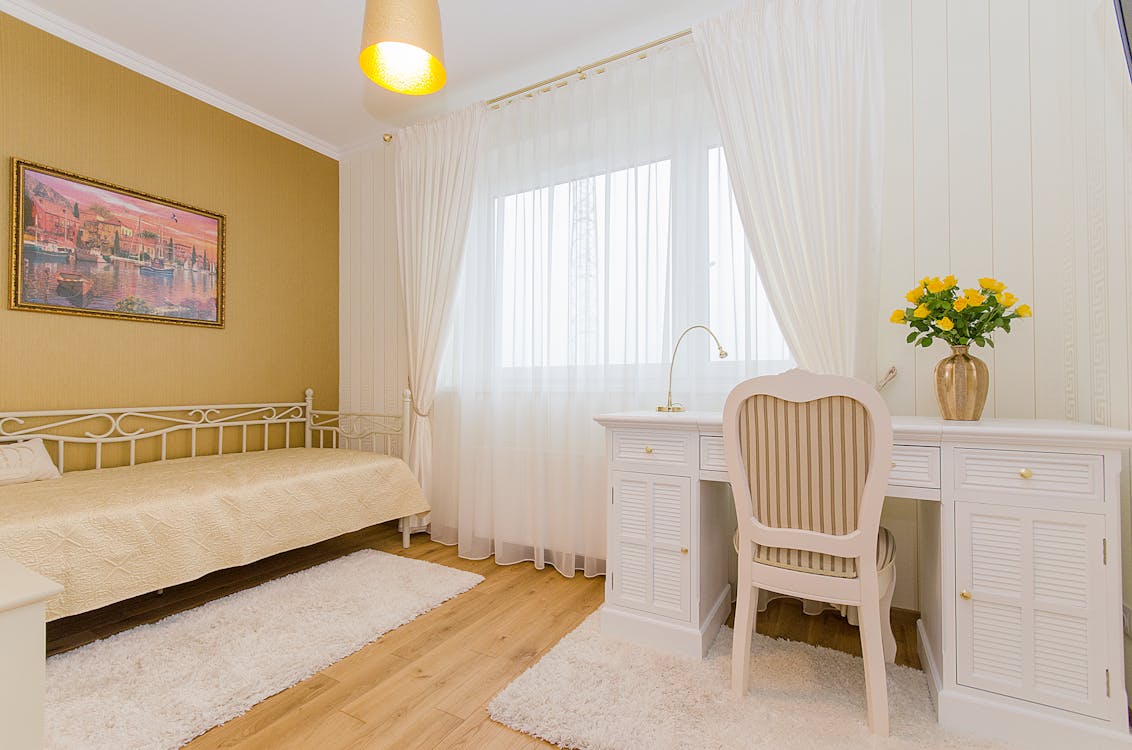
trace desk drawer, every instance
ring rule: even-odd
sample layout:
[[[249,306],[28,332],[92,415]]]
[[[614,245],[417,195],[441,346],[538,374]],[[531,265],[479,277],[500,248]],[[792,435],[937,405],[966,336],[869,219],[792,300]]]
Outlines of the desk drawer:
[[[1104,478],[1103,457],[1099,455],[977,449],[955,449],[955,479],[957,495],[961,499],[984,499],[999,494],[1008,494],[1098,502],[1104,502]]]
[[[700,451],[700,470],[727,472],[727,466],[724,451],[723,438],[719,436],[701,436],[699,445]]]
[[[661,432],[627,429],[613,430],[612,439],[612,460],[615,467],[627,463],[639,467],[643,464],[676,468],[694,466],[696,458],[694,444],[696,433]]]
[[[892,455],[892,467],[890,471],[889,484],[897,486],[939,489],[941,485],[940,448],[934,446],[894,445]]]

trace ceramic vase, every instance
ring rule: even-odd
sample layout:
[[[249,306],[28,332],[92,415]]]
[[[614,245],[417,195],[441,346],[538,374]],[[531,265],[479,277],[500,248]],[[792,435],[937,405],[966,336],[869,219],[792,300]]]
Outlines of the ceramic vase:
[[[937,398],[943,418],[947,420],[964,421],[977,421],[981,418],[988,392],[989,376],[987,365],[980,359],[970,354],[967,346],[952,346],[952,354],[939,362],[935,369],[935,381]]]

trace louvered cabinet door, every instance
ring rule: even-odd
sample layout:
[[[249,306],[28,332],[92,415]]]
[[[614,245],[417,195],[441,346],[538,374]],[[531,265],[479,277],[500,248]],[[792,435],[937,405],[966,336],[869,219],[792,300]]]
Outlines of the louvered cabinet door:
[[[1109,686],[1106,672],[1104,516],[1092,514],[1030,509],[971,502],[955,503],[956,556],[956,677],[959,684],[1100,718],[1106,718]]]
[[[613,488],[612,539],[617,546],[612,578],[612,603],[685,621],[690,618],[690,556],[688,551],[690,532],[691,479],[686,477],[615,472],[611,475]]]

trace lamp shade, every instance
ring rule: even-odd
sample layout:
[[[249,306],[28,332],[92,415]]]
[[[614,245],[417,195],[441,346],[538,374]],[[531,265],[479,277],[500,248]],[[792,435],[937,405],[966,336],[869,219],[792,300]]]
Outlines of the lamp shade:
[[[359,58],[359,63],[364,73],[378,85],[398,93],[417,95],[433,93],[443,87],[446,81],[440,14],[437,0],[367,0],[362,35],[362,48]]]

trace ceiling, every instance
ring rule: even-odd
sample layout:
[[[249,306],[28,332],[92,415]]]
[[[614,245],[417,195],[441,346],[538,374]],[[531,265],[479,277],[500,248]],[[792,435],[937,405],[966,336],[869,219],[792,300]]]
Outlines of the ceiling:
[[[440,0],[448,83],[441,92],[424,97],[402,96],[383,90],[364,77],[357,64],[364,0],[80,0],[0,0],[0,10],[331,156],[374,141],[384,131],[519,88],[682,29],[733,4],[737,0]]]

